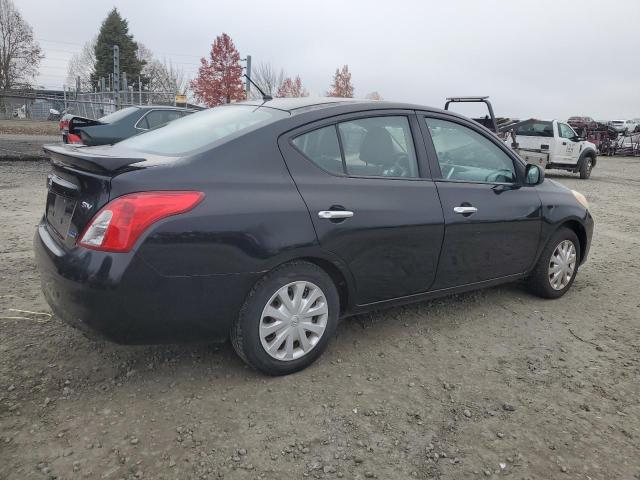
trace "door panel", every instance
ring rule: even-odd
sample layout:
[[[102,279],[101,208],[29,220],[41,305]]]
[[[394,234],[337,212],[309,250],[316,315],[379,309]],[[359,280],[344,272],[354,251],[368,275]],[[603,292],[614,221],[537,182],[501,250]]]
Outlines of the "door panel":
[[[444,233],[443,214],[435,185],[432,180],[421,178],[389,178],[363,177],[332,174],[322,169],[336,168],[335,142],[329,141],[324,135],[316,141],[311,137],[296,142],[296,149],[290,141],[304,133],[326,127],[326,123],[301,129],[279,139],[279,145],[292,176],[308,208],[321,247],[337,255],[348,265],[355,280],[355,304],[361,305],[427,291],[433,283]],[[346,218],[320,218],[319,211],[352,211],[354,215]],[[309,144],[309,155],[315,157],[313,162],[298,149],[304,142]],[[416,156],[424,157],[424,144],[415,141]],[[370,166],[376,154],[359,156]],[[376,126],[375,146],[380,143],[379,126]],[[380,165],[379,172],[388,172],[393,170]],[[414,117],[411,121],[414,134],[417,129]],[[318,152],[318,145],[323,145],[325,154]],[[353,119],[352,115],[338,121]],[[367,132],[362,132],[362,138],[367,138]],[[371,117],[370,111],[365,117]],[[370,127],[363,123],[365,129]]]
[[[443,208],[446,227],[445,235],[434,289],[444,288],[477,282],[525,272],[533,263],[539,242],[541,215],[540,199],[534,188],[523,187],[515,190],[506,190],[496,194],[496,185],[452,182],[436,182]],[[463,205],[476,207],[478,211],[468,216],[454,212],[454,208]]]
[[[433,118],[422,117],[423,133],[434,176],[441,178],[436,183],[443,210],[445,225],[445,234],[434,289],[454,287],[526,272],[532,264],[538,247],[541,224],[541,202],[535,189],[517,184],[524,174],[524,166],[512,157],[500,140],[470,121],[434,115]]]
[[[558,123],[559,138],[558,138],[561,162],[563,163],[576,164],[579,155],[580,144],[572,140],[576,135],[569,125],[562,123]]]

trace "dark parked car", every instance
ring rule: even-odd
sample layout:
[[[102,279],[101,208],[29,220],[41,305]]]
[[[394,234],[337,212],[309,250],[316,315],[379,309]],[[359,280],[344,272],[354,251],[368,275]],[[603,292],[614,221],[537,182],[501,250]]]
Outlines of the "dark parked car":
[[[77,327],[97,331],[120,343],[173,342],[187,340],[230,340],[242,359],[267,374],[286,374],[306,367],[323,352],[340,318],[366,311],[524,279],[538,296],[557,299],[568,291],[588,253],[594,223],[583,195],[544,177],[540,167],[525,164],[489,130],[458,114],[415,105],[305,98],[236,104],[209,109],[109,147],[48,146],[53,168],[49,176],[46,210],[35,236],[35,248],[45,296],[55,313]]]
[[[163,106],[130,106],[95,120],[71,114],[65,114],[59,122],[59,126],[64,143],[81,144],[91,146],[113,144],[135,135],[164,125],[172,121],[198,111],[179,107]]]

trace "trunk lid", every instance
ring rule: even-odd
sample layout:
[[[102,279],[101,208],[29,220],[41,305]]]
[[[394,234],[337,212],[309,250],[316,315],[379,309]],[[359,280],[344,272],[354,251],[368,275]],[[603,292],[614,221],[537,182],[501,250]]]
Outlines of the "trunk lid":
[[[63,145],[50,145],[43,148],[51,157],[52,169],[47,179],[48,190],[45,214],[47,228],[65,247],[72,248],[88,223],[100,208],[108,202],[110,197],[111,181],[115,176],[127,171],[142,167],[133,165],[146,159],[106,154],[109,148],[99,147],[86,148]]]

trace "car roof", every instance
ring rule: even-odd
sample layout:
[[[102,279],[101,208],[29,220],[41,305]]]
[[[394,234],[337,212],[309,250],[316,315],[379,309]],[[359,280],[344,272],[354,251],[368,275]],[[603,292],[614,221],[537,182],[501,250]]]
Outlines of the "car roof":
[[[192,111],[197,111],[197,109],[191,108],[187,108],[175,106],[163,105],[130,105],[133,107],[142,110],[151,110],[155,109],[172,110],[178,110],[183,111],[181,110]]]
[[[332,109],[349,110],[403,109],[416,110],[424,110],[434,112],[444,113],[455,116],[466,118],[459,114],[450,110],[446,111],[442,109],[422,105],[397,102],[335,97],[299,97],[295,98],[275,98],[267,101],[261,100],[250,100],[238,102],[228,105],[250,105],[258,107],[267,107],[288,112],[292,115],[299,114],[314,110]]]

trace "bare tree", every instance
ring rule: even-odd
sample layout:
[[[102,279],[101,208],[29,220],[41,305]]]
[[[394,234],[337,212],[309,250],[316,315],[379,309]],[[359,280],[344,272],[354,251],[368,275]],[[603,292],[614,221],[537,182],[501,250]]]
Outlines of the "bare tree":
[[[80,76],[80,85],[81,91],[91,91],[93,87],[91,80],[96,61],[95,52],[95,47],[97,40],[97,35],[92,40],[85,43],[81,51],[74,54],[69,60],[67,68],[67,85],[76,86],[76,78]]]
[[[146,87],[149,91],[156,92],[174,92],[184,94],[188,93],[189,83],[182,69],[174,66],[172,62],[165,60],[167,59],[160,60],[156,58],[151,50],[142,43],[138,43],[138,58],[146,63],[142,70],[142,74],[145,78],[146,82]]]
[[[277,70],[274,66],[269,63],[261,63],[251,71],[251,78],[260,88],[266,95],[276,96],[276,95],[284,80],[285,74],[283,69]]]
[[[11,0],[0,0],[0,90],[7,90],[11,88],[30,88],[32,80],[37,76],[39,63],[44,57],[39,44],[34,40],[32,27],[26,22]]]
[[[173,92],[186,94],[188,87],[188,82],[182,69],[175,67],[172,63],[165,60],[161,61],[156,59],[151,59],[143,68],[142,72],[148,80],[148,90],[154,92]]]

